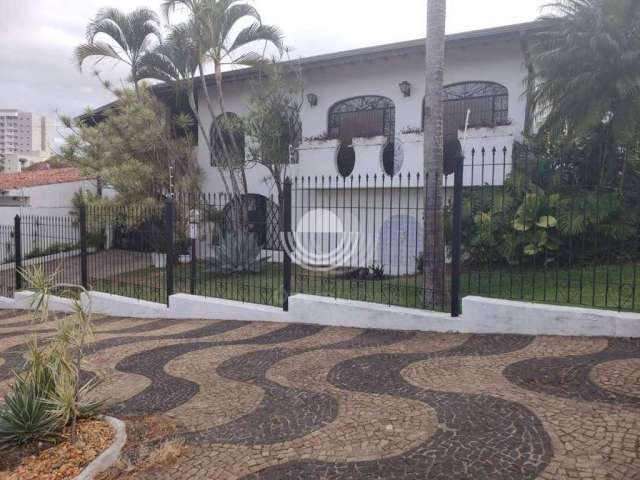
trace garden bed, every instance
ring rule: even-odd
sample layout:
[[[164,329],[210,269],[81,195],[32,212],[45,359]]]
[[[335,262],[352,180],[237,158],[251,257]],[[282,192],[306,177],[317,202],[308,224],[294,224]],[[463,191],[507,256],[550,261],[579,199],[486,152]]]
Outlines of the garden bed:
[[[72,479],[81,473],[83,469],[111,445],[115,434],[114,430],[107,422],[100,420],[86,420],[78,423],[78,440],[74,446],[70,441],[69,428],[63,432],[61,442],[54,444],[31,444],[13,451],[0,455],[0,480],[61,480]]]

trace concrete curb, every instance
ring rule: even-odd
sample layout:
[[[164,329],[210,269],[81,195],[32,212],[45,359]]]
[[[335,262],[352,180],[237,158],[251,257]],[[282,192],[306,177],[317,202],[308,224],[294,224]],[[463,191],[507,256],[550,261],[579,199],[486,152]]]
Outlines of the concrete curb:
[[[93,480],[95,476],[111,467],[117,460],[127,440],[126,429],[124,422],[112,417],[103,417],[103,420],[107,422],[116,432],[114,439],[110,447],[106,450],[94,460],[77,476],[72,480]]]

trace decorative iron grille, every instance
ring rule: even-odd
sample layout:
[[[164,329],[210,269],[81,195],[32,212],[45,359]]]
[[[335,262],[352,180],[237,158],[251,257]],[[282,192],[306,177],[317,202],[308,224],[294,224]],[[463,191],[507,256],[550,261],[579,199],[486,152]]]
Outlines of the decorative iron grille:
[[[509,97],[507,88],[499,84],[488,82],[466,82],[446,86],[443,91],[445,131],[445,137],[457,137],[457,132],[465,127],[467,111],[472,111],[469,120],[469,127],[475,128],[480,127],[491,127],[508,124],[509,118],[508,106],[509,102]]]
[[[340,139],[350,144],[354,137],[369,137],[379,135],[385,135],[391,138],[395,135],[395,105],[391,99],[380,96],[361,96],[342,101],[334,105],[329,112],[329,125],[328,132],[330,137]]]

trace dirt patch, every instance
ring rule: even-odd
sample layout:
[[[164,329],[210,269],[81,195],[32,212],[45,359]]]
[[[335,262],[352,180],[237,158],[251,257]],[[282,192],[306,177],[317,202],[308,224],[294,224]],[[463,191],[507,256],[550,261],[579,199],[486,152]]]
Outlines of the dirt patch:
[[[29,445],[9,453],[3,454],[0,458],[0,480],[64,480],[73,478],[82,472],[85,467],[110,446],[116,433],[107,422],[96,420],[81,421],[78,426],[78,440],[74,446],[70,442],[70,434],[68,428],[63,434],[60,442],[53,445]]]
[[[121,454],[119,459],[113,467],[99,476],[98,480],[102,480],[154,478],[156,472],[176,463],[184,451],[184,442],[180,437],[175,421],[167,417],[161,416],[148,416],[146,417],[129,417],[123,418],[127,426],[127,442]]]

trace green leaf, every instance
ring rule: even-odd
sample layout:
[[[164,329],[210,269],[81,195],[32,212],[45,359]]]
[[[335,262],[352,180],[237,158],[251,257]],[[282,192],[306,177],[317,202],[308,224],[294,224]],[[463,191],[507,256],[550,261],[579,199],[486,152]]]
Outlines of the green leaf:
[[[524,247],[524,253],[529,256],[533,256],[537,254],[539,251],[538,247],[536,245],[532,244],[529,244]]]
[[[513,229],[520,232],[524,232],[530,230],[531,226],[526,225],[517,219],[512,222]]]
[[[545,229],[554,228],[558,225],[558,222],[556,218],[552,216],[543,216],[539,218],[539,219],[536,223],[537,226]]]

